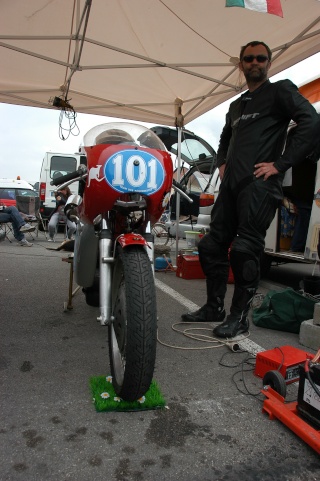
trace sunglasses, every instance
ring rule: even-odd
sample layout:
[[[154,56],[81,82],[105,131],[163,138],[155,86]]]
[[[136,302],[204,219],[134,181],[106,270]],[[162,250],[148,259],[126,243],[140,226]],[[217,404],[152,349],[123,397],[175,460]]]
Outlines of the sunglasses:
[[[249,63],[253,62],[254,59],[256,59],[258,63],[263,63],[269,59],[267,56],[263,55],[256,55],[258,56],[252,55],[245,55],[247,56],[243,56],[242,60],[246,62],[247,63]]]

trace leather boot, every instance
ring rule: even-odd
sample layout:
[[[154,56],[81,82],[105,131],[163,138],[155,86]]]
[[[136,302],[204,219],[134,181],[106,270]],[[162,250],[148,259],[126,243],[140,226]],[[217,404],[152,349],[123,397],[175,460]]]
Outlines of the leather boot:
[[[211,279],[206,279],[207,293],[207,303],[199,309],[197,311],[181,315],[182,321],[187,322],[221,322],[225,319],[224,299],[226,288],[225,289],[222,283],[216,290],[215,286],[217,282]]]
[[[181,317],[183,322],[222,322],[225,317],[225,310],[223,305],[223,301],[219,298],[215,298],[215,308],[211,305],[206,304],[196,311],[190,313],[184,314]]]
[[[252,301],[256,292],[256,288],[243,288],[235,286],[235,289],[232,301],[232,305],[230,310],[230,314],[222,324],[213,329],[214,336],[222,338],[232,338],[240,334],[248,331],[249,327],[249,321],[247,317]]]

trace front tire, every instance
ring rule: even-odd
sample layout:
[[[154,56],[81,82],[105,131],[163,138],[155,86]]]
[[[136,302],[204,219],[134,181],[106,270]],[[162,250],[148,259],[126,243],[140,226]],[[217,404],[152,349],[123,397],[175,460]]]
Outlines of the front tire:
[[[113,379],[113,386],[118,396],[127,401],[134,401],[143,396],[148,390],[152,381],[156,356],[157,326],[156,294],[153,274],[150,260],[146,251],[140,246],[132,245],[123,249],[118,245],[112,285],[112,314],[114,319],[109,326],[109,349],[111,372]]]

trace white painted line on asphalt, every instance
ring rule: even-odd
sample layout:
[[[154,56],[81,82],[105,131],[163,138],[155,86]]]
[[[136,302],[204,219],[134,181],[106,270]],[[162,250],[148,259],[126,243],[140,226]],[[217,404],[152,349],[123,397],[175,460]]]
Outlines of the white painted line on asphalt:
[[[199,309],[201,307],[199,306],[183,296],[158,279],[155,279],[155,283],[156,287],[163,291],[165,293],[172,297],[175,300],[187,308],[187,310],[191,312]]]
[[[159,280],[155,278],[155,283],[156,287],[160,289],[163,292],[167,294],[180,304],[187,308],[188,311],[191,312],[199,309],[199,306],[183,296],[167,285]],[[251,340],[249,339],[242,339],[234,342],[234,351],[243,350],[255,356],[259,352],[265,351],[265,349]],[[229,343],[232,344],[232,341]]]

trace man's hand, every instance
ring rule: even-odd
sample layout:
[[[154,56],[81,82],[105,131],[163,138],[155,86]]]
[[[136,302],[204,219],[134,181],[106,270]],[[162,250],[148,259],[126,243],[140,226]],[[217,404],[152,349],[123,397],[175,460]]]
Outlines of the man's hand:
[[[258,178],[263,176],[263,180],[266,181],[269,177],[273,175],[277,175],[279,173],[277,169],[275,168],[273,163],[259,163],[254,166],[255,168],[254,175]]]

